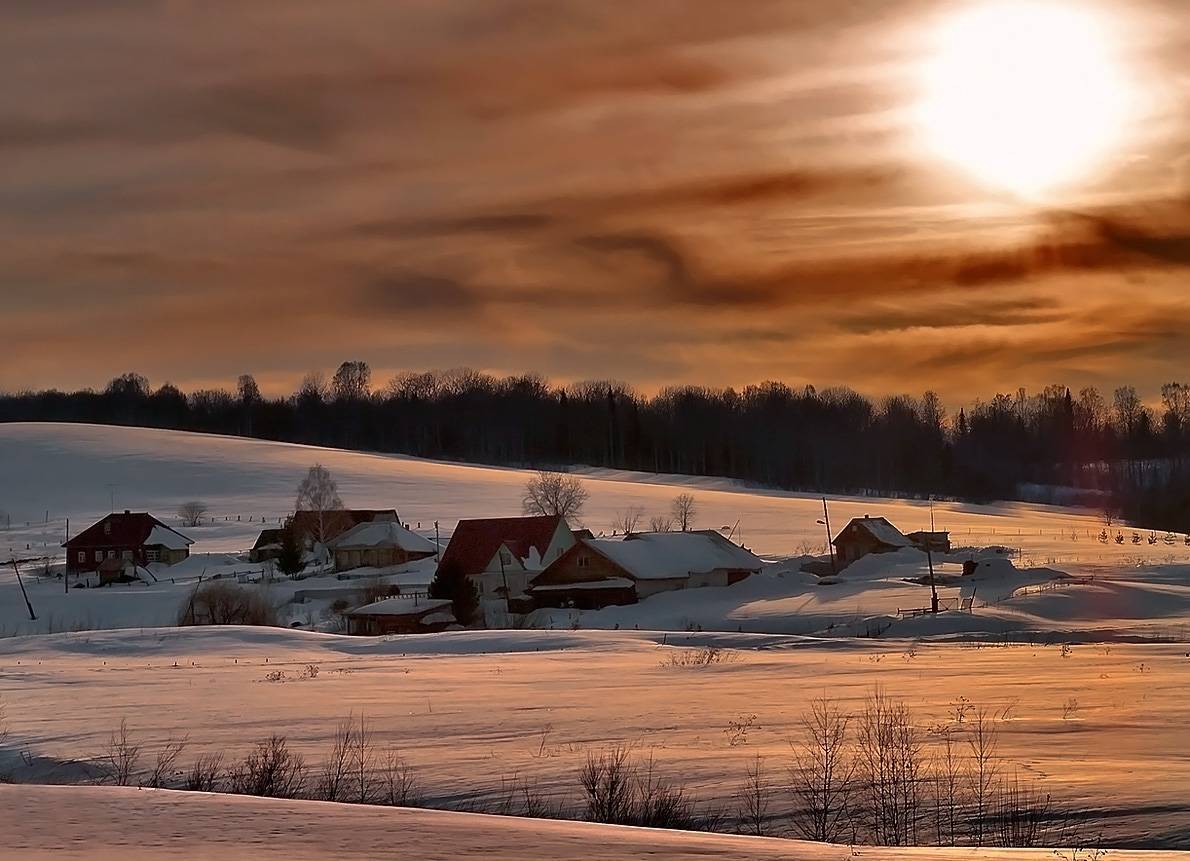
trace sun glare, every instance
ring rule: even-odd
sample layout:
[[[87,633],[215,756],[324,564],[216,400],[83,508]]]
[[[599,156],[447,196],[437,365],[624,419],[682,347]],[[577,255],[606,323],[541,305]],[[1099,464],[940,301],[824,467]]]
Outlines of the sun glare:
[[[1110,157],[1126,134],[1132,100],[1108,21],[1082,4],[1029,0],[1003,0],[976,5],[943,22],[923,68],[922,96],[916,122],[927,146],[937,155],[963,168],[981,181],[1030,198],[1087,178]]]

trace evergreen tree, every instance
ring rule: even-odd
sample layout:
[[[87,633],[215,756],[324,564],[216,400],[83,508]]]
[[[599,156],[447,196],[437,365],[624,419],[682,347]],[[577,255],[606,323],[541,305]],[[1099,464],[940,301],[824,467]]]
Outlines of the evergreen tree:
[[[479,608],[479,593],[476,586],[457,563],[450,562],[439,565],[428,591],[431,598],[440,599],[448,599],[452,601],[454,616],[459,623],[465,626],[476,620]]]
[[[303,555],[302,541],[290,522],[282,531],[280,552],[277,558],[277,567],[284,574],[291,577],[300,572],[304,567],[302,559]]]

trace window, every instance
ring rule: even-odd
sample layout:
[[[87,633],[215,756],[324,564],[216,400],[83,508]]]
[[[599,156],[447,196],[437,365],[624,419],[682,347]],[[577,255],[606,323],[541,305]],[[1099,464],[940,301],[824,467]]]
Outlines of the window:
[[[121,558],[125,560],[133,560],[133,551],[129,550],[123,550],[121,553]]]
[[[106,553],[106,557],[110,559],[111,558],[115,558],[116,554],[116,550],[108,550]]]
[[[579,556],[576,563],[578,568],[579,566],[581,568],[590,567],[591,558],[587,556]]]
[[[502,563],[506,565],[511,564],[512,560],[511,554],[506,548],[501,548],[500,553],[500,558]]]
[[[96,550],[95,553],[95,561],[99,562],[103,560],[104,556],[104,552],[101,550]]]
[[[104,523],[104,533],[110,536],[111,530],[111,524],[110,520]]]
[[[146,551],[146,562],[157,562],[159,559],[159,552],[155,549],[151,549]]]
[[[80,563],[84,563],[86,560],[86,551],[79,551],[77,555],[77,561]]]

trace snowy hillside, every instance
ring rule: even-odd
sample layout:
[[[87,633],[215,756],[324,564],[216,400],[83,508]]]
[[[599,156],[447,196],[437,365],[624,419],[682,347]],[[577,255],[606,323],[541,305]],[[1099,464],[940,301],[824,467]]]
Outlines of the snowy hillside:
[[[343,858],[405,858],[432,861],[471,859],[494,861],[839,861],[876,857],[882,861],[1048,861],[1056,857],[1052,850],[890,849],[864,850],[795,841],[643,829],[433,811],[120,788],[62,787],[0,787],[0,822],[8,849],[29,861],[70,858],[94,861],[154,861],[165,856],[176,861],[283,859],[287,861],[336,861]],[[1190,858],[1190,853],[1111,851],[1111,861],[1160,861]]]

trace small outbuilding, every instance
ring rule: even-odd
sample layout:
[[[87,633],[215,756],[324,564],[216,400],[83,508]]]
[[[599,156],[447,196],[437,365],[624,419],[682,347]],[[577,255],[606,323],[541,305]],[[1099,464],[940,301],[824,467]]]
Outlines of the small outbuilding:
[[[913,546],[909,538],[883,517],[871,517],[865,514],[863,518],[853,518],[831,542],[835,546],[838,567],[843,568],[869,554],[891,552]]]
[[[399,596],[385,599],[345,612],[348,635],[375,636],[399,634],[432,633],[442,631],[457,624],[450,600]]]
[[[395,521],[384,520],[362,523],[346,531],[330,543],[336,570],[341,571],[364,567],[384,567],[404,564],[408,562],[434,556],[438,549],[431,541],[413,532]]]
[[[937,553],[951,553],[951,544],[948,531],[936,531],[920,530],[910,533],[906,536],[913,545],[924,552]]]
[[[249,561],[256,563],[277,559],[281,554],[284,531],[284,528],[267,528],[262,530],[255,543],[249,552]]]

